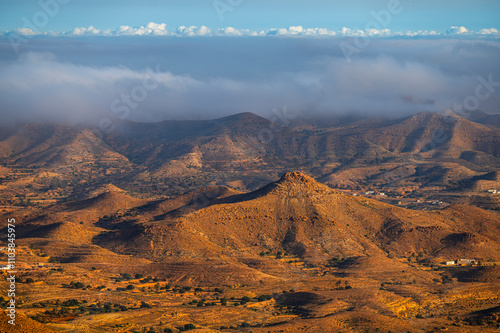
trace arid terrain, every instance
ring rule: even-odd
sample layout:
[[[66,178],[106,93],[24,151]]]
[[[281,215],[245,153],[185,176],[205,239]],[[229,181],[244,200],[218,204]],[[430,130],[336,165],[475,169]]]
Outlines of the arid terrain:
[[[44,205],[65,200],[79,200],[88,198],[90,193],[102,192],[106,186],[117,187],[137,197],[156,198],[175,196],[206,185],[223,185],[245,192],[255,190],[278,178],[283,172],[295,170],[305,172],[331,187],[362,195],[366,193],[381,200],[417,209],[428,209],[435,205],[470,204],[490,210],[499,209],[499,196],[487,191],[500,189],[500,131],[494,120],[495,115],[474,114],[479,118],[472,121],[454,114],[444,115],[428,112],[399,119],[375,118],[333,118],[306,121],[283,113],[271,121],[250,113],[244,113],[219,119],[202,121],[167,121],[159,123],[137,123],[116,119],[105,132],[90,126],[72,126],[60,124],[23,124],[2,128],[0,136],[0,205]]]
[[[0,213],[2,246],[6,246],[7,219],[16,219],[17,325],[13,327],[0,320],[0,332],[356,332],[497,332],[500,327],[500,134],[496,115],[476,114],[471,119],[428,112],[400,119],[370,118],[301,120],[297,118],[270,120],[248,113],[213,120],[143,123],[115,120],[112,129],[100,137],[90,127],[37,123],[5,128],[0,132]],[[8,290],[5,270],[0,271],[0,289]],[[2,251],[1,263],[7,263],[6,251]]]

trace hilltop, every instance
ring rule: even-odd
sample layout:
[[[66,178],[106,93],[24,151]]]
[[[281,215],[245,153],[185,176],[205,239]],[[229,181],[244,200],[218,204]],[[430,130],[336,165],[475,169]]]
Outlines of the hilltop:
[[[27,219],[25,230],[38,237],[47,238],[55,237],[54,231],[41,233],[36,231],[38,224],[44,230],[68,229],[67,233],[81,234],[87,232],[94,236],[85,241],[85,237],[80,238],[81,244],[94,244],[119,254],[134,255],[156,261],[172,258],[185,258],[233,256],[238,252],[242,255],[256,255],[263,251],[285,251],[312,262],[320,262],[332,257],[345,258],[357,256],[403,256],[419,253],[442,259],[469,256],[500,261],[500,231],[498,215],[480,209],[462,205],[452,206],[440,211],[419,212],[397,207],[371,199],[344,194],[318,182],[313,178],[301,172],[283,173],[280,179],[252,192],[242,193],[226,187],[206,187],[172,198],[157,200],[136,199],[120,192],[105,192],[93,198],[72,202],[49,209],[44,217]],[[70,240],[78,243],[78,238]]]

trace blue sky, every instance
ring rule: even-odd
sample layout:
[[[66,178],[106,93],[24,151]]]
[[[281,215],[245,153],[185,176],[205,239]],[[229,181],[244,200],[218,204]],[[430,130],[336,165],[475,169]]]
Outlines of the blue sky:
[[[140,1],[120,0],[40,0],[41,3],[68,3],[59,5],[59,10],[39,30],[43,32],[54,31],[69,31],[76,27],[84,27],[93,26],[98,29],[115,29],[119,26],[126,25],[134,27],[144,25],[149,22],[166,23],[169,30],[174,30],[179,26],[204,25],[214,29],[231,26],[240,29],[261,30],[301,25],[305,28],[324,28],[336,30],[346,27],[353,29],[364,29],[366,24],[373,19],[370,13],[387,9],[388,3],[395,0],[363,0],[341,1],[313,0],[308,1],[288,0],[147,0]],[[441,1],[419,0],[400,0],[402,12],[392,17],[388,28],[392,31],[403,31],[434,30],[444,32],[452,26],[464,26],[470,30],[479,30],[485,28],[500,28],[500,1],[492,0],[445,0]],[[23,16],[32,21],[35,14],[43,10],[38,0],[1,0],[0,5],[0,31],[13,30],[24,26]],[[221,18],[214,7],[214,1],[229,6]]]

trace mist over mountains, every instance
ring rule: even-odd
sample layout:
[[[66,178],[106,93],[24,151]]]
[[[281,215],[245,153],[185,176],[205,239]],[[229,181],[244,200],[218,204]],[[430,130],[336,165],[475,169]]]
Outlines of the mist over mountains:
[[[281,38],[277,37],[243,38],[213,37],[209,39],[155,37],[109,39],[105,37],[81,38],[32,39],[21,46],[18,54],[14,53],[6,39],[0,40],[0,101],[3,122],[12,121],[83,123],[97,124],[104,118],[154,122],[170,119],[209,119],[248,111],[268,118],[273,109],[285,108],[293,115],[340,115],[356,113],[363,115],[383,115],[395,118],[424,111],[442,112],[464,102],[470,96],[475,96],[477,87],[482,81],[490,82],[489,90],[480,91],[485,96],[469,106],[491,113],[498,113],[500,66],[497,60],[500,54],[500,43],[496,41],[447,39],[371,39],[366,46],[346,58],[340,43],[354,45],[352,40],[339,38]]]
[[[285,127],[282,118],[275,122],[251,113],[245,113],[209,120],[190,120],[147,123],[118,120],[110,123],[109,132],[83,126],[32,123],[19,126],[1,127],[0,146],[0,159],[5,189],[0,202],[18,204],[23,202],[13,193],[49,192],[52,197],[78,199],[106,184],[112,184],[125,190],[150,196],[176,195],[208,184],[228,186],[241,191],[255,190],[275,179],[284,171],[300,170],[332,187],[360,193],[376,190],[388,194],[377,198],[398,204],[402,196],[410,198],[403,205],[432,210],[423,202],[442,201],[448,203],[472,204],[486,209],[497,210],[499,197],[486,191],[499,188],[500,138],[497,116],[477,113],[474,122],[458,116],[445,116],[438,113],[426,112],[398,119],[388,119],[384,117],[320,119],[316,122],[294,118]],[[32,187],[28,188],[17,177],[28,178]],[[277,114],[287,120],[286,114]],[[16,170],[26,170],[19,175]]]

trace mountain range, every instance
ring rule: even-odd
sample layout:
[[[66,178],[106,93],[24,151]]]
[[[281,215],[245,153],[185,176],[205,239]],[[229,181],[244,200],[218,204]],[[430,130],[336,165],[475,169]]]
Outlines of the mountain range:
[[[129,332],[143,331],[166,332],[196,328],[201,332],[226,332],[238,329],[256,332],[358,332],[372,332],[376,326],[388,331],[423,331],[462,328],[464,332],[495,332],[500,324],[498,313],[500,245],[499,197],[495,190],[500,188],[500,131],[490,116],[476,113],[468,120],[455,115],[424,113],[398,119],[374,118],[284,119],[273,121],[249,113],[211,120],[140,123],[115,119],[106,134],[95,130],[93,126],[56,124],[23,124],[0,131],[0,218],[4,235],[8,218],[16,217],[17,291],[20,331]],[[1,279],[0,287],[7,288],[6,279]]]
[[[498,209],[498,199],[487,195],[486,190],[500,187],[497,177],[490,175],[500,169],[500,129],[493,124],[481,124],[452,114],[446,115],[427,112],[399,119],[373,118],[344,118],[324,120],[279,119],[274,122],[250,113],[245,113],[213,120],[187,121],[166,121],[158,123],[138,123],[116,119],[106,135],[90,126],[73,126],[58,124],[26,124],[3,130],[0,139],[0,154],[2,183],[8,188],[16,188],[16,194],[30,195],[28,191],[21,188],[29,179],[34,193],[46,190],[47,183],[57,190],[52,197],[84,198],[88,188],[95,190],[108,183],[130,191],[152,196],[166,194],[177,195],[204,185],[224,185],[240,191],[252,191],[271,181],[285,171],[298,170],[308,173],[331,187],[361,191],[375,190],[409,196],[418,189],[418,195],[425,199],[440,200],[452,203],[467,203],[490,209]],[[476,121],[488,123],[485,119],[496,115],[477,115]]]

